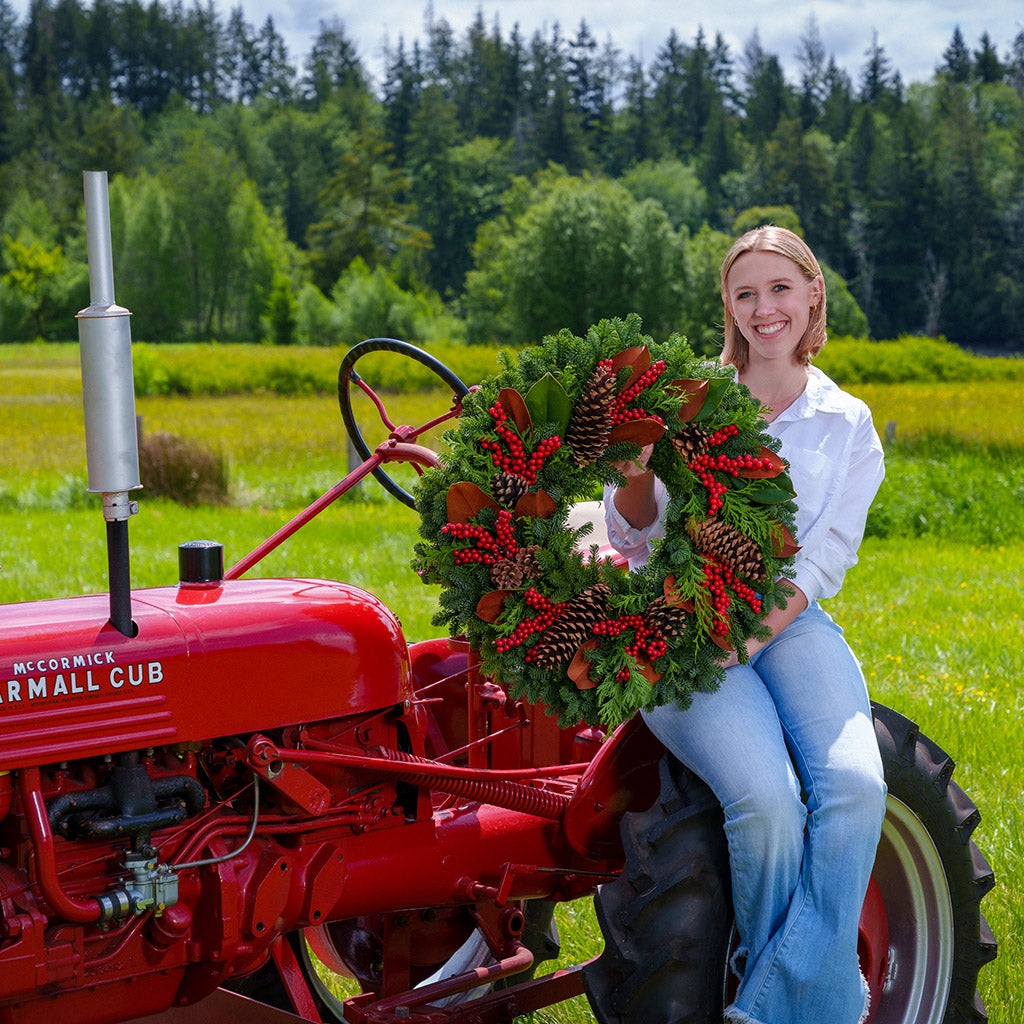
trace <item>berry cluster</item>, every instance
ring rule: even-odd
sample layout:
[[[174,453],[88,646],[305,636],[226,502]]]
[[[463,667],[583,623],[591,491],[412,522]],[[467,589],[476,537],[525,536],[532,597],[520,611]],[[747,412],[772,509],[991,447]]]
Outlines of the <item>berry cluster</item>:
[[[650,418],[662,423],[661,416],[648,414],[642,407],[626,408],[659,378],[666,368],[665,360],[658,360],[630,386],[615,396],[612,408],[611,423],[615,425],[635,419]],[[612,359],[600,360],[598,365],[609,373],[612,369]]]
[[[535,617],[521,620],[512,634],[507,637],[496,639],[495,645],[498,652],[503,653],[524,643],[531,635],[544,632],[564,611],[568,603],[556,604],[533,587],[529,587],[524,594],[526,603],[538,613]],[[528,662],[532,660],[533,651],[528,651],[524,658]]]
[[[495,432],[500,440],[496,441],[485,438],[479,439],[480,448],[490,452],[493,465],[499,470],[519,476],[531,485],[536,483],[538,473],[546,458],[561,447],[561,438],[556,435],[542,441],[528,457],[521,440],[517,433],[507,425],[508,416],[499,399],[488,409],[495,421]],[[501,442],[503,442],[508,451],[503,451]]]
[[[453,551],[455,564],[479,563],[491,566],[501,559],[513,557],[519,548],[514,535],[513,513],[508,510],[502,510],[497,513],[494,534],[485,527],[477,524],[459,523],[447,523],[440,531],[454,540],[469,540],[475,545]]]
[[[700,584],[708,591],[712,607],[717,617],[712,627],[713,631],[722,637],[729,631],[729,610],[731,603],[730,590],[750,607],[755,614],[760,614],[762,605],[760,599],[754,590],[736,578],[731,569],[716,559],[709,557],[704,564],[704,577]]]
[[[733,458],[720,453],[715,456],[705,453],[698,456],[689,464],[689,468],[696,474],[708,493],[708,510],[710,515],[717,513],[722,507],[722,496],[728,488],[726,484],[715,478],[713,474],[717,472],[724,473],[736,477],[746,470],[757,469],[772,469],[772,464],[769,459],[756,457],[748,453]],[[738,433],[738,428],[732,423],[717,431],[708,438],[707,447],[720,446]]]
[[[595,636],[615,637],[627,630],[633,630],[634,640],[623,648],[626,654],[636,660],[641,653],[645,654],[650,661],[667,654],[667,642],[643,615],[625,615],[618,618],[598,621],[592,626],[592,631]],[[629,669],[624,667],[618,670],[615,678],[620,682],[625,682],[629,676]]]

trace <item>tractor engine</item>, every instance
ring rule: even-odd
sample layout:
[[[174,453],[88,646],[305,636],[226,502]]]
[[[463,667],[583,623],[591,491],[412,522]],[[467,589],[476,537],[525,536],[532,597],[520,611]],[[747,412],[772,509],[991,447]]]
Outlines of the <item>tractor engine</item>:
[[[117,987],[131,986],[131,1016],[198,998],[234,972],[265,960],[269,941],[280,932],[337,916],[347,870],[341,846],[354,835],[391,830],[417,815],[415,788],[400,781],[373,779],[357,768],[305,764],[279,758],[299,737],[338,752],[409,749],[410,735],[402,717],[412,698],[409,655],[397,620],[372,596],[342,584],[306,580],[184,581],[177,587],[134,592],[135,637],[127,638],[106,622],[105,598],[91,597],[9,606],[0,622],[0,875],[0,1020],[34,1020],[51,1013],[49,997],[74,990],[96,1010],[61,1010],[61,1020],[117,1020]]]

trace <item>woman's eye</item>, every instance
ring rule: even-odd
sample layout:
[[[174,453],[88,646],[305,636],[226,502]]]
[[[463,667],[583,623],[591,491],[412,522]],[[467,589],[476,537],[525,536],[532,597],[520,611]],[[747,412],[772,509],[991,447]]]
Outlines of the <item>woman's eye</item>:
[[[778,283],[774,286],[773,290],[777,292],[782,291],[788,290],[789,286],[783,283]]]

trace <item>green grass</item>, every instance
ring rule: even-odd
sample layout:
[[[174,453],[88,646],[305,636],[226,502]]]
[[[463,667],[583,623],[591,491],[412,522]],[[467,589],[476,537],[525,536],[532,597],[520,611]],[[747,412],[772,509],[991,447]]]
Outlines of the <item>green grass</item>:
[[[887,444],[889,469],[858,564],[830,609],[843,625],[866,670],[874,697],[912,718],[957,761],[956,779],[982,811],[976,840],[996,871],[997,886],[983,907],[1001,946],[998,960],[982,970],[980,986],[993,1024],[1015,1024],[1024,1019],[1024,802],[1024,753],[1018,731],[1024,712],[1024,628],[1021,621],[1020,580],[1024,571],[1024,413],[1017,385],[981,382],[854,386],[871,405],[881,434],[894,421],[896,441]],[[282,395],[267,391],[256,395],[150,397],[137,402],[145,431],[171,431],[223,451],[229,463],[236,507],[188,509],[147,498],[130,526],[134,586],[174,584],[178,542],[200,538],[219,539],[231,565],[346,471],[346,440],[331,395]],[[85,461],[77,362],[73,347],[56,355],[47,345],[0,348],[0,604],[105,590],[104,530],[97,496],[85,493]],[[420,583],[408,566],[418,520],[368,481],[363,500],[342,499],[249,574],[300,575],[345,580],[378,595],[398,614],[410,640],[431,634],[436,592]],[[566,963],[594,954],[601,945],[588,901],[559,910]],[[396,422],[419,422],[439,412],[436,396],[415,393],[387,399]],[[536,1016],[544,1021],[591,1021],[585,1001],[575,1000]]]

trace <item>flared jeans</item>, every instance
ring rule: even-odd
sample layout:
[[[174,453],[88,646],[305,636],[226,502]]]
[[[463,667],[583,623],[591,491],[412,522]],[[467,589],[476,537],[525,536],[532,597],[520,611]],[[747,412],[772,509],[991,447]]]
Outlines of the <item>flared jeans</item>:
[[[884,816],[886,791],[864,676],[839,627],[815,602],[745,665],[730,667],[718,692],[695,694],[688,710],[666,705],[645,715],[646,722],[668,749],[708,784],[723,805],[729,850],[734,910],[741,947],[734,961],[742,975],[735,999],[725,1012],[726,1019],[744,1024],[857,1024],[866,1010],[866,990],[856,957],[858,924]]]

